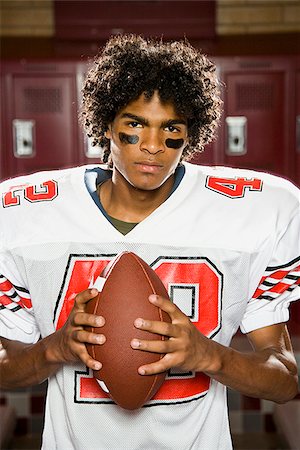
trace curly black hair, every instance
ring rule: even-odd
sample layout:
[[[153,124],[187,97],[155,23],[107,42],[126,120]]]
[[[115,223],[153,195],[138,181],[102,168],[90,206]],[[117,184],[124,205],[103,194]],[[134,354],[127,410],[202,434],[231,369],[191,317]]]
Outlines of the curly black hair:
[[[202,151],[205,145],[213,139],[221,113],[222,102],[220,96],[220,84],[216,74],[216,67],[206,56],[196,49],[187,41],[166,42],[154,39],[146,39],[137,35],[119,35],[113,37],[109,40],[101,53],[96,57],[92,66],[89,70],[82,90],[83,98],[81,117],[88,136],[92,138],[93,145],[99,145],[104,149],[103,156],[103,162],[109,161],[110,149],[109,140],[104,136],[108,126],[114,119],[118,111],[137,98],[143,93],[150,99],[157,90],[162,101],[171,101],[177,112],[187,118],[189,143],[185,148],[182,155],[182,159],[189,160],[195,152]]]

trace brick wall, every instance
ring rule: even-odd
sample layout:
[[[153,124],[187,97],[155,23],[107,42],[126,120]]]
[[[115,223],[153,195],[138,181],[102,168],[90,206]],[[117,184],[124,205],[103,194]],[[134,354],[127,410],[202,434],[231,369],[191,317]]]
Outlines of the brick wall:
[[[300,32],[300,0],[218,0],[217,5],[217,34],[221,35],[238,34],[245,34],[295,32]]]
[[[217,0],[217,35],[243,34],[300,32],[300,0]],[[0,35],[5,36],[21,36],[34,37],[38,36],[51,37],[54,35],[54,25],[53,0],[0,0]]]
[[[52,0],[0,0],[0,35],[10,37],[21,37],[19,36],[34,37],[40,36],[47,37],[52,37],[54,34],[54,23],[53,4]]]

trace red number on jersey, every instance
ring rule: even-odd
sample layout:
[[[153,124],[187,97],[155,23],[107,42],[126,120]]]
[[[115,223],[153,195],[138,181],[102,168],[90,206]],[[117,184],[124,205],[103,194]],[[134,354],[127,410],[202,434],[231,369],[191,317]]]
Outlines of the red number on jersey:
[[[221,327],[221,307],[222,275],[214,265],[206,258],[190,258],[186,257],[176,258],[163,257],[156,260],[152,266],[165,285],[172,301],[186,314],[198,329],[202,333],[208,337],[213,337]],[[101,273],[103,269],[112,257],[112,255],[105,255],[97,257],[87,255],[83,257],[72,255],[69,261],[64,284],[55,314],[57,329],[63,326],[73,306],[76,293],[88,288]],[[164,384],[153,399],[157,403],[185,402],[205,395],[209,388],[210,378],[201,373],[184,373],[175,370],[171,370]],[[91,369],[86,372],[75,372],[75,402],[85,403],[94,402],[102,403],[111,401],[93,377]]]
[[[24,199],[30,202],[50,201],[57,197],[58,193],[58,189],[57,182],[53,180],[49,180],[42,183],[38,186],[26,185],[13,186],[8,192],[4,193],[2,197],[3,207],[5,208],[7,207],[19,205],[21,200],[21,196],[23,195]]]
[[[94,282],[102,272],[110,260],[106,257],[97,259],[88,257],[86,258],[81,257],[79,258],[70,256],[67,276],[71,274],[69,281],[65,285],[66,289],[63,293],[63,302],[59,314],[56,313],[57,318],[56,325],[56,329],[60,329],[66,321],[73,307],[76,294],[85,290],[92,286]],[[59,309],[59,304],[57,306]]]
[[[190,319],[202,334],[210,338],[217,333],[220,328],[222,275],[208,259],[204,258],[159,258],[152,267],[164,283],[171,299]],[[203,396],[207,393],[210,383],[210,378],[204,374],[199,372],[195,373],[191,372],[185,374],[172,369],[165,382],[152,400],[159,402],[186,401]]]
[[[224,195],[231,198],[240,198],[244,197],[246,188],[252,191],[262,191],[262,181],[259,179],[255,179],[239,178],[233,179],[213,177],[214,176],[208,176],[206,182],[206,187],[214,191]]]

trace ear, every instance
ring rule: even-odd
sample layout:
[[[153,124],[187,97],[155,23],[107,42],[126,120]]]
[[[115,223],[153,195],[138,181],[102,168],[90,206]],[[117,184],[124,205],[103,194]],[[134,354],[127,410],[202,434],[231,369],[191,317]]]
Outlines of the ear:
[[[112,138],[111,125],[112,124],[109,124],[107,130],[105,132],[105,137],[110,140]]]
[[[185,139],[184,150],[186,148],[189,143],[189,137],[188,135]]]

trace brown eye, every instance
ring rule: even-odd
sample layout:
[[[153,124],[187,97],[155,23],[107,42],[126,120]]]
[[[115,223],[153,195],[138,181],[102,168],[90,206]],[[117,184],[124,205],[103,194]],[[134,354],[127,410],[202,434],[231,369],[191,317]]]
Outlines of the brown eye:
[[[134,128],[135,128],[143,126],[138,122],[133,121],[128,123],[129,127]]]
[[[169,132],[173,133],[178,132],[180,132],[180,130],[174,126],[172,125],[168,125],[165,129]]]

